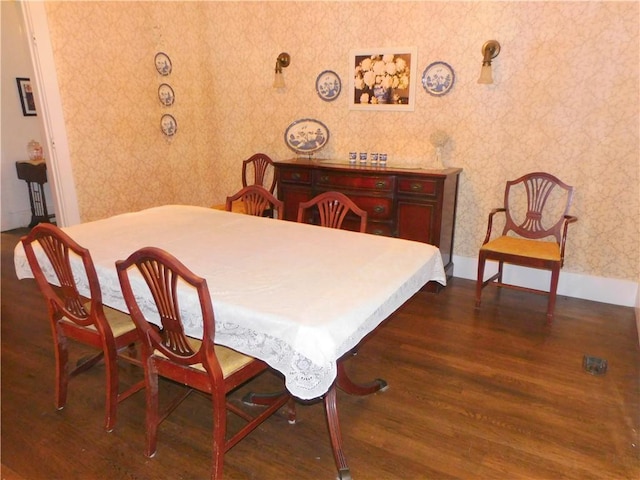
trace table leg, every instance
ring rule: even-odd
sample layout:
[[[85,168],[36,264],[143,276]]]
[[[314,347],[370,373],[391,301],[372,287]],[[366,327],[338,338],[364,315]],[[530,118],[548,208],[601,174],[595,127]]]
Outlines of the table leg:
[[[351,476],[342,447],[342,439],[337,410],[336,393],[336,384],[334,383],[324,397],[324,403],[330,436],[334,460],[338,470],[338,475],[340,480],[351,480]]]
[[[353,480],[343,451],[341,430],[340,428],[337,409],[337,401],[336,386],[350,395],[366,395],[387,389],[388,385],[386,381],[382,379],[376,379],[371,382],[360,384],[353,382],[346,372],[344,365],[344,360],[337,362],[337,379],[323,398],[334,459],[338,472],[338,476],[339,480]],[[249,404],[266,405],[273,402],[272,401],[284,392],[269,394],[251,392],[243,397],[242,402]],[[292,418],[290,409],[290,424],[295,420],[295,413]]]
[[[270,393],[263,393],[249,392],[241,400],[244,404],[252,406],[260,405],[261,406],[269,406],[281,400],[284,395],[289,397],[287,408],[288,424],[296,424],[296,408],[294,399],[285,388],[281,391]]]
[[[267,393],[263,393],[249,392],[241,399],[244,404],[253,406],[255,405],[268,406],[274,403],[284,394],[287,392],[284,389],[277,392]]]
[[[357,384],[350,379],[344,367],[344,361],[339,361],[337,364],[337,385],[340,389],[349,394],[362,396],[371,394],[380,391],[385,391],[388,387],[388,383],[382,379],[376,379],[371,382],[363,384]]]

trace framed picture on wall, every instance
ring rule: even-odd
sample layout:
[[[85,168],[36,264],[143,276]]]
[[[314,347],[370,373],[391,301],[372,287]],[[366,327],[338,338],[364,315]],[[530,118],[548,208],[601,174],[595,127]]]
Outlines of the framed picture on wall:
[[[19,95],[23,113],[24,116],[35,116],[37,115],[34,96],[30,80],[29,78],[16,78],[18,90]]]
[[[418,74],[416,70],[417,54],[417,47],[397,47],[395,48],[376,48],[360,50],[352,50],[349,55],[350,89],[349,107],[353,110],[374,110],[413,111],[415,106],[415,99],[416,81]]]

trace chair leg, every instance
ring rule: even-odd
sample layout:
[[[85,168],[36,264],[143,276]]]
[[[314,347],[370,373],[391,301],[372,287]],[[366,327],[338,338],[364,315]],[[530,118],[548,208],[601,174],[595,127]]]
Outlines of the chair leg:
[[[290,395],[290,397],[287,404],[288,422],[290,424],[295,424],[297,420],[297,415],[296,402],[294,397]]]
[[[215,391],[211,393],[212,407],[213,426],[212,443],[212,467],[211,480],[221,479],[223,474],[223,469],[224,455],[227,448],[226,441],[226,425],[227,421],[226,398],[224,391]]]
[[[551,324],[553,321],[556,299],[557,285],[558,287],[560,268],[558,267],[554,267],[551,272],[551,281],[549,293],[547,313],[547,324]]]
[[[106,389],[106,398],[105,429],[110,433],[114,428],[116,423],[119,386],[119,378],[116,352],[115,347],[111,348],[107,348],[105,355]]]
[[[147,365],[145,369],[146,385],[145,389],[146,403],[146,447],[145,456],[152,457],[155,455],[157,447],[157,433],[159,421],[158,400],[158,377],[154,367],[150,366],[151,360],[147,359]]]
[[[483,284],[485,266],[486,258],[481,251],[478,258],[478,266],[476,288],[476,302],[475,304],[476,308],[479,308],[481,304],[481,299]]]
[[[132,343],[127,346],[128,356],[133,359],[139,360],[138,353],[138,351],[136,343]],[[132,361],[131,365],[134,365]]]
[[[498,269],[498,273],[497,278],[498,283],[502,283],[503,279],[503,271],[504,263],[503,261],[499,261]]]
[[[66,337],[62,333],[57,331],[56,327],[54,325],[53,329],[56,372],[55,397],[55,406],[57,410],[63,409],[66,404],[69,379],[68,350]]]

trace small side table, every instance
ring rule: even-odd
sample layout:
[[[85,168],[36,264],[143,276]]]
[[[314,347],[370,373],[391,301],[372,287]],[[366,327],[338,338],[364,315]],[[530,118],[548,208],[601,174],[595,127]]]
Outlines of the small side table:
[[[47,208],[43,185],[47,182],[46,163],[43,161],[22,161],[16,162],[16,169],[18,178],[27,182],[32,215],[31,222],[28,227],[31,228],[41,222],[50,223],[55,214],[49,214]]]

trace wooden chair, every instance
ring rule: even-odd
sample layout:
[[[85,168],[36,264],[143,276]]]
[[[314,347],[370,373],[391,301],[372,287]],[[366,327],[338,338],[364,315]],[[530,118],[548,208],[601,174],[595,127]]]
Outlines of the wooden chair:
[[[152,457],[156,451],[158,425],[195,389],[210,395],[213,413],[212,457],[213,461],[212,479],[222,478],[224,454],[271,415],[289,401],[289,422],[295,421],[295,408],[290,395],[285,391],[262,402],[266,406],[256,417],[226,401],[227,394],[246,382],[268,369],[267,363],[254,358],[215,344],[215,323],[213,307],[206,280],[196,275],[169,253],[154,247],[145,247],[131,254],[127,260],[115,262],[124,298],[143,340],[142,355],[145,369],[146,389],[146,455]],[[202,340],[185,336],[180,310],[180,301],[178,289],[193,288],[197,294],[202,314],[203,328]],[[132,265],[143,278],[155,302],[162,325],[159,329],[149,323],[140,309],[131,284],[128,271]],[[158,375],[189,387],[161,412],[159,412],[158,389]],[[241,429],[227,440],[227,408],[247,422]]]
[[[258,185],[251,185],[243,188],[238,192],[232,196],[227,197],[225,207],[225,211],[233,211],[234,205],[242,204],[244,209],[244,213],[256,216],[266,216],[273,217],[275,211],[275,218],[281,218],[283,213],[284,203],[276,198],[267,190],[263,187]]]
[[[480,308],[482,288],[491,283],[501,287],[506,287],[548,295],[547,320],[550,324],[553,320],[560,269],[563,265],[568,224],[578,221],[576,217],[568,215],[574,191],[573,187],[567,185],[551,174],[540,172],[533,172],[505,184],[504,207],[492,210],[489,215],[487,233],[479,253],[476,289],[476,308]],[[551,271],[550,290],[546,291],[503,283],[503,263],[512,264]],[[505,213],[505,224],[501,236],[491,241],[493,218],[498,213]],[[485,260],[493,260],[498,262],[498,272],[484,281]]]
[[[272,159],[265,154],[261,153],[256,153],[248,159],[243,161],[242,172],[242,182],[243,188],[253,184],[261,185],[265,188],[272,194],[274,193],[276,185],[276,177],[274,171],[274,167]],[[251,177],[254,178],[252,182],[250,181]]]
[[[55,403],[57,409],[62,409],[66,405],[68,385],[70,379],[94,366],[103,358],[106,370],[106,402],[105,427],[107,431],[112,431],[116,423],[117,404],[145,386],[142,380],[119,394],[118,358],[119,351],[127,349],[130,356],[120,356],[137,365],[135,344],[139,338],[135,325],[129,316],[103,305],[100,287],[90,252],[78,244],[55,225],[42,223],[34,227],[29,234],[20,238],[36,282],[46,301],[52,330],[55,353],[56,372]],[[68,338],[98,349],[99,353],[87,359],[82,359],[73,370],[68,363]],[[89,299],[79,294],[76,277],[80,273],[71,271],[70,258],[73,254],[80,257],[89,286]],[[59,287],[54,288],[48,281],[44,271],[49,272]],[[34,242],[39,244],[44,254],[36,254]]]
[[[340,229],[346,216],[350,213],[359,218],[360,222],[359,231],[365,233],[367,225],[367,212],[356,205],[351,199],[341,192],[329,191],[320,194],[308,201],[299,203],[297,222],[313,223],[311,218],[305,219],[306,211],[316,207],[318,211],[321,226]]]
[[[275,174],[273,162],[271,158],[265,154],[261,153],[256,153],[249,158],[243,161],[242,168],[242,186],[245,187],[252,185],[258,185],[267,189],[269,193],[274,194],[277,179]],[[214,205],[212,208],[220,210],[226,210],[238,213],[245,213],[246,208],[241,200],[233,202],[232,210],[228,210],[225,205]]]

